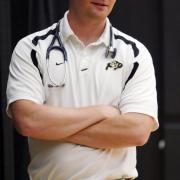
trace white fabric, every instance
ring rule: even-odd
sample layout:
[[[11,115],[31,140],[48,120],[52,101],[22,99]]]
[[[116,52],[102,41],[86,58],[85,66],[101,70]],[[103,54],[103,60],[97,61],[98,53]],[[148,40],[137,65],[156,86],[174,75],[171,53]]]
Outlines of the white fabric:
[[[39,40],[37,47],[32,44],[33,37],[44,35],[51,29],[55,28],[56,24],[42,31],[35,33],[24,38],[18,43],[13,53],[7,90],[8,103],[7,110],[10,117],[9,104],[19,99],[28,99],[40,104],[46,104],[54,106],[73,107],[80,107],[101,104],[106,104],[115,106],[120,109],[121,113],[136,112],[147,114],[154,118],[154,130],[158,129],[157,113],[156,88],[153,64],[150,54],[144,46],[136,40],[114,28],[113,29],[114,34],[120,35],[134,42],[139,50],[139,54],[135,59],[132,47],[121,40],[114,40],[114,45],[117,49],[117,54],[115,60],[123,64],[123,67],[116,70],[109,68],[106,70],[107,64],[113,61],[110,57],[105,58],[105,52],[109,42],[109,32],[110,24],[108,18],[104,32],[97,41],[85,47],[73,32],[69,26],[66,13],[64,17],[61,21],[60,31],[60,35],[68,55],[66,84],[64,88],[58,87],[49,88],[48,85],[52,83],[48,75],[48,70],[53,82],[61,82],[64,76],[64,66],[55,66],[56,62],[62,62],[62,56],[57,50],[51,53],[48,67],[47,68],[46,51],[53,37],[51,34],[44,40]],[[80,180],[104,180],[117,179],[123,177],[137,177],[136,162],[136,147],[109,149],[95,149],[75,144],[58,141],[42,141],[29,138],[29,145],[31,156],[31,162],[29,166],[29,172],[31,180]],[[33,65],[30,54],[32,49],[36,50],[39,67],[43,76],[43,85],[40,77],[38,69]],[[125,83],[132,70],[134,62],[138,62],[139,66],[133,78],[125,85]],[[85,68],[89,68],[86,71],[80,71]]]

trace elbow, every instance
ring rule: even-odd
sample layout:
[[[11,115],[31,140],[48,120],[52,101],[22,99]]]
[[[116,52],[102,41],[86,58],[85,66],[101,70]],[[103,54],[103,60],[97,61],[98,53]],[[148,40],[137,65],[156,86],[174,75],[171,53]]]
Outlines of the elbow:
[[[138,138],[136,142],[136,146],[143,146],[148,142],[149,136],[147,137],[148,136],[143,136],[139,138]]]
[[[26,125],[21,125],[23,124],[16,126],[17,131],[23,136],[27,137],[31,137],[33,134],[33,130],[30,126],[25,124]]]
[[[23,136],[28,137],[33,137],[35,132],[35,129],[31,120],[29,117],[18,117],[17,119],[17,116],[14,120],[15,124],[15,127],[18,132]]]
[[[150,135],[152,131],[153,121],[152,122],[150,118],[150,121],[146,120],[147,121],[143,121],[146,123],[142,123],[142,122],[138,124],[137,125],[134,129],[133,134],[135,138],[136,147],[137,146],[143,146],[148,142]]]
[[[135,139],[135,146],[144,146],[148,141],[150,134],[150,132],[148,131],[142,130],[144,131],[142,131],[138,133],[136,133],[135,137],[134,135]]]
[[[20,100],[16,101],[11,104],[10,105],[10,109],[12,116],[13,122],[17,131],[22,135],[28,137],[32,137],[38,132],[39,124],[35,116],[38,106],[34,103],[30,101],[24,100]]]

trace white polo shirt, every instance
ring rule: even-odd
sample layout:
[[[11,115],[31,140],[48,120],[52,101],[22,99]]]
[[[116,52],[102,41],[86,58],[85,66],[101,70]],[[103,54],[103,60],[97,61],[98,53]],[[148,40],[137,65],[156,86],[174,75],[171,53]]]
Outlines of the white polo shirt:
[[[110,24],[107,18],[105,30],[99,39],[85,47],[71,29],[68,22],[66,13],[61,21],[59,34],[66,49],[68,58],[66,66],[66,78],[64,87],[55,87],[51,84],[58,84],[64,80],[65,65],[59,65],[63,60],[61,52],[55,50],[51,52],[49,61],[46,60],[46,52],[52,40],[54,31],[56,24],[42,31],[30,35],[20,40],[13,52],[7,89],[7,99],[8,103],[7,110],[10,116],[8,108],[9,104],[20,99],[25,99],[33,101],[39,104],[46,104],[54,106],[69,107],[79,107],[90,106],[100,104],[112,105],[118,108],[122,114],[129,112],[136,112],[151,115],[154,119],[154,130],[158,129],[156,87],[154,71],[152,59],[147,49],[139,42],[133,38],[113,28],[113,32],[114,36],[113,41],[114,45],[117,49],[117,53],[115,59],[109,57],[105,59],[105,51],[109,44],[110,32]],[[43,141],[29,138],[29,146],[31,157],[31,162],[29,166],[29,171],[30,179],[35,180],[103,180],[111,180],[126,177],[137,177],[136,162],[136,147],[108,149],[94,149],[92,148],[60,141]]]

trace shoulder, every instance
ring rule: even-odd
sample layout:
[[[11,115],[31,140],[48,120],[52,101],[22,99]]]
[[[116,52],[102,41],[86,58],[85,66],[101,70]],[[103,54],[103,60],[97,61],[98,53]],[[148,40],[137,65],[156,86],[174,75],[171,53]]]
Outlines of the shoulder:
[[[32,66],[32,63],[37,67],[41,65],[42,63],[41,59],[45,56],[46,55],[46,51],[52,38],[51,36],[56,26],[56,24],[53,24],[53,25],[45,29],[31,34],[26,36],[20,40],[19,41],[13,51],[11,59],[11,63],[12,65],[15,64],[17,65],[22,64],[31,64]],[[42,56],[43,54],[44,56]]]
[[[114,27],[113,26],[114,38],[116,42],[118,47],[122,47],[126,52],[128,48],[129,49],[133,50],[134,59],[135,58],[139,58],[143,55],[146,54],[146,55],[151,57],[150,53],[149,52],[149,51],[145,45],[135,38],[119,30]]]
[[[47,28],[40,31],[35,32],[26,36],[19,40],[14,50],[16,51],[21,50],[19,51],[23,50],[34,49],[43,42],[43,43],[47,43],[47,41],[43,41],[47,38],[52,35],[53,35],[56,27],[56,23]]]

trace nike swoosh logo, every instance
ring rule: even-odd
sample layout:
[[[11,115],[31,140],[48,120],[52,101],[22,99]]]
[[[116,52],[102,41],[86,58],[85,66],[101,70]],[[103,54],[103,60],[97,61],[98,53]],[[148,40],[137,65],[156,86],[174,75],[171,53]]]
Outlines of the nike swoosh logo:
[[[64,63],[57,63],[56,61],[56,64],[57,66],[62,64]]]

